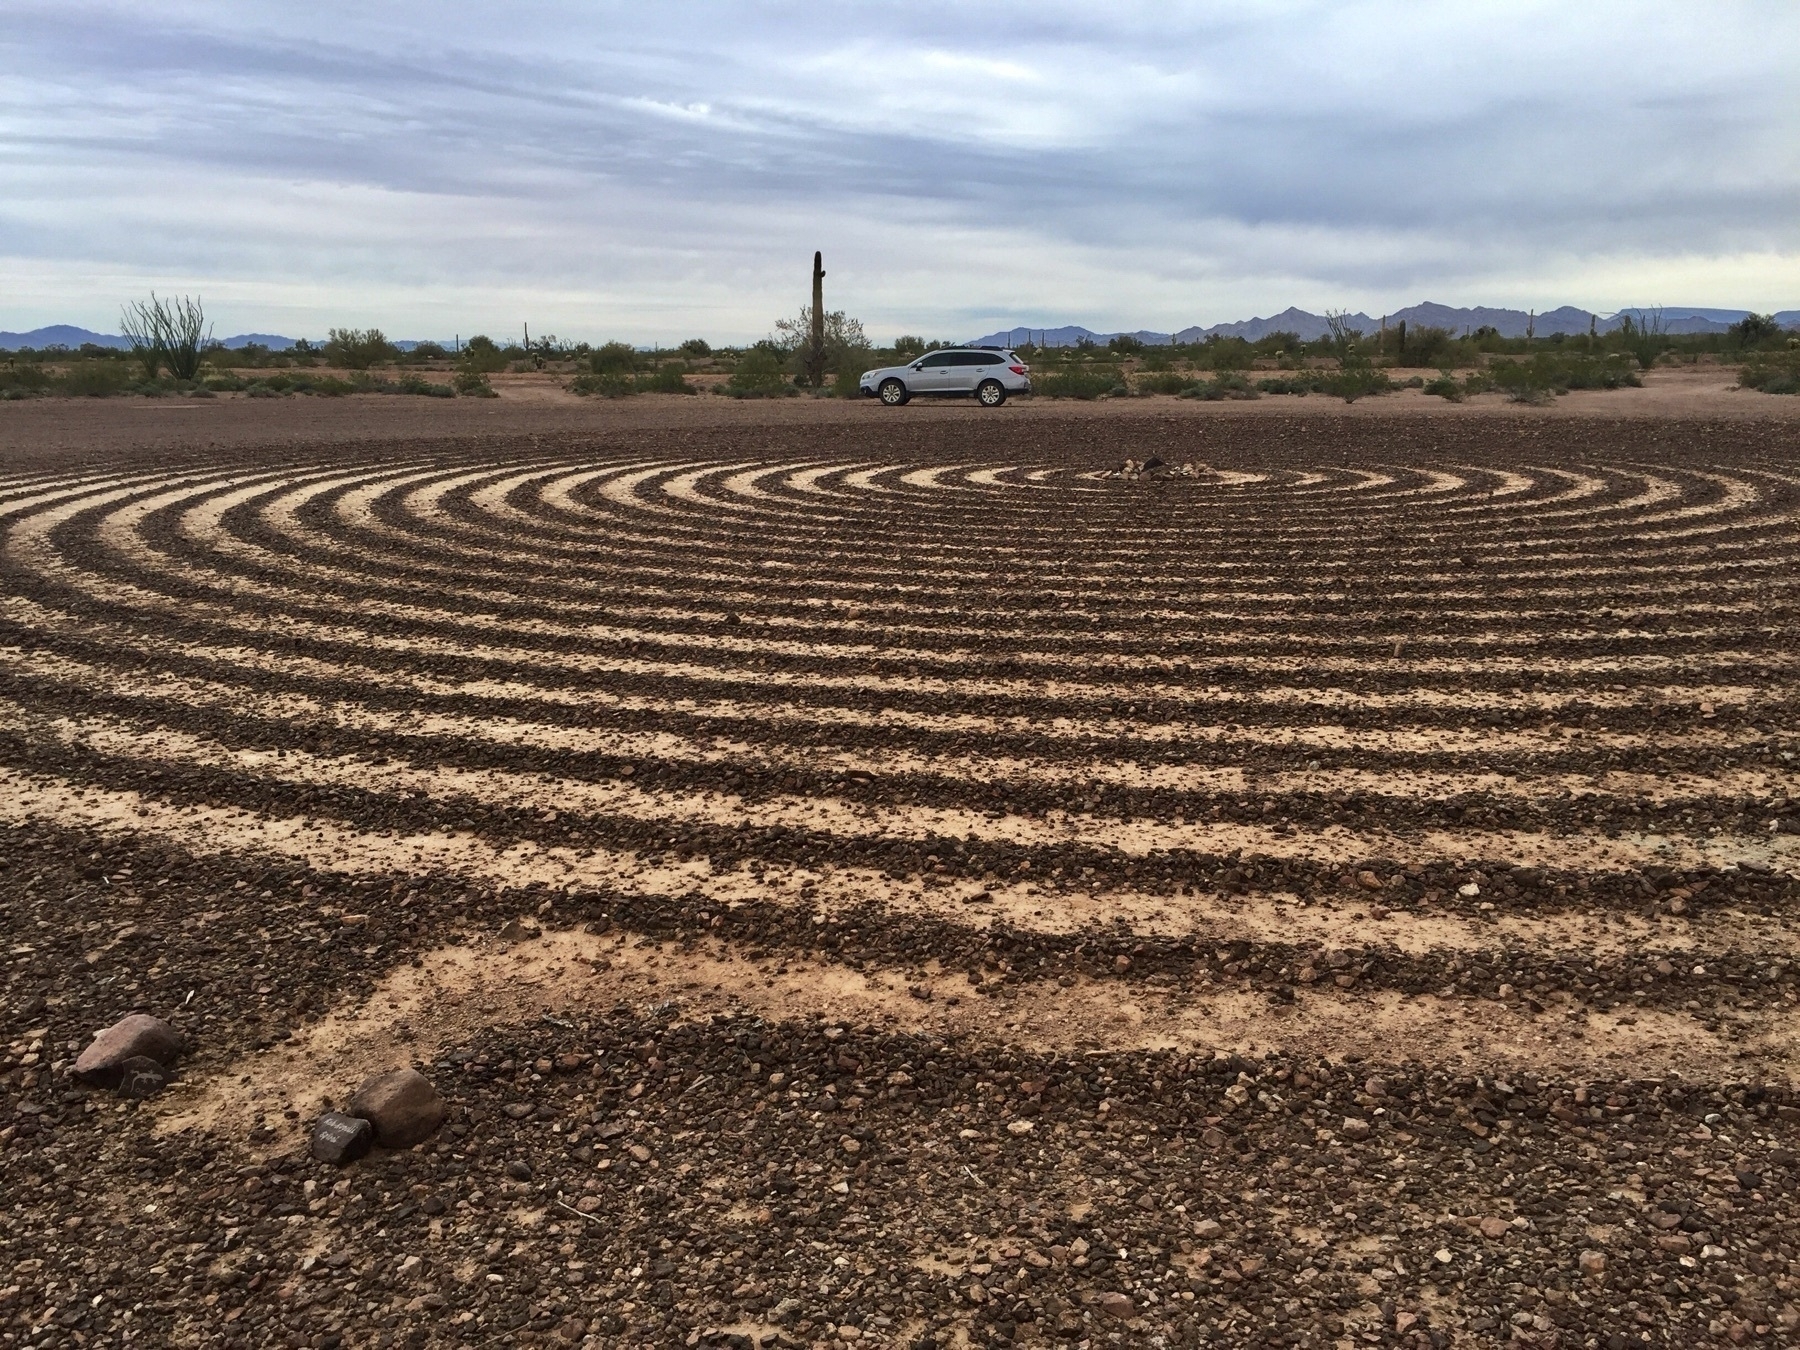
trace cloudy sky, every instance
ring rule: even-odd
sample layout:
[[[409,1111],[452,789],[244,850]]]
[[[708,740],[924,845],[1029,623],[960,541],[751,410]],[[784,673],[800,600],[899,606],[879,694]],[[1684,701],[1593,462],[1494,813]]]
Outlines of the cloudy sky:
[[[1171,329],[1300,307],[1386,311],[1424,299],[1456,304],[1800,308],[1800,6],[1793,3],[1202,4],[912,0],[908,3],[409,3],[0,2],[0,330],[63,321],[113,331],[120,300],[151,290],[202,293],[221,333],[377,325],[396,336],[541,333],[643,342],[757,337],[806,298],[812,249],[826,251],[828,304],[863,318],[873,334],[969,335],[1007,324]]]

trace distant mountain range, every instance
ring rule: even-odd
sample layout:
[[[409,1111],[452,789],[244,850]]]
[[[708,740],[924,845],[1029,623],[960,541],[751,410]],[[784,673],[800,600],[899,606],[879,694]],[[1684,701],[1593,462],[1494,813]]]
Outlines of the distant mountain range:
[[[1645,311],[1625,310],[1603,317],[1569,305],[1533,315],[1523,310],[1483,307],[1457,308],[1426,302],[1382,316],[1357,313],[1345,316],[1349,327],[1368,333],[1405,321],[1410,328],[1441,327],[1459,335],[1488,325],[1507,337],[1525,337],[1528,325],[1536,336],[1587,334],[1591,326],[1600,333],[1611,332]],[[1032,326],[1000,330],[972,340],[969,345],[1010,346],[1031,344],[1055,347],[1077,345],[1084,339],[1102,345],[1115,337],[1130,336],[1150,345],[1198,342],[1215,335],[1255,340],[1282,330],[1309,341],[1328,335],[1329,329],[1325,316],[1291,307],[1278,314],[1166,333],[1144,330],[1126,333],[1098,332],[1076,325],[1047,328]],[[0,331],[0,350],[60,346],[75,349],[86,343],[124,351],[131,345],[125,338],[69,325],[54,325],[23,332]],[[1737,309],[1668,307],[1662,313],[1665,331],[1674,334],[1720,333],[1752,311]],[[278,351],[292,346],[296,339],[276,334],[248,333],[222,339],[222,346],[237,350],[253,343]],[[1800,330],[1800,310],[1786,310],[1772,316],[1780,326]],[[395,346],[409,351],[421,344],[419,340],[398,340]]]
[[[104,334],[71,325],[53,325],[24,332],[0,331],[0,350],[15,350],[22,348],[42,349],[55,346],[77,349],[85,343],[117,350],[128,350],[131,344],[126,338],[113,334]],[[281,335],[261,333],[247,333],[221,339],[220,344],[229,349],[240,349],[257,343],[274,351],[292,347],[297,339]],[[394,345],[407,352],[420,345],[420,340],[398,340]],[[311,341],[317,346],[323,346],[324,339],[316,338]]]
[[[1358,313],[1345,316],[1349,327],[1368,333],[1405,321],[1410,328],[1439,327],[1459,334],[1489,325],[1506,337],[1524,337],[1529,327],[1536,336],[1586,334],[1591,328],[1603,333],[1617,330],[1628,316],[1636,320],[1644,311],[1628,309],[1606,317],[1568,306],[1535,314],[1513,309],[1479,307],[1457,308],[1426,302],[1379,317]],[[1085,339],[1101,345],[1118,336],[1130,336],[1149,345],[1198,342],[1215,335],[1255,341],[1274,332],[1290,332],[1309,342],[1328,335],[1329,327],[1325,316],[1291,307],[1279,314],[1204,327],[1190,327],[1171,334],[1144,330],[1126,333],[1098,333],[1076,325],[1051,328],[1023,327],[995,332],[973,340],[970,345],[1003,346],[1025,345],[1072,346]],[[1748,310],[1680,307],[1663,310],[1664,331],[1677,334],[1718,333],[1750,314]],[[1787,328],[1800,328],[1800,309],[1775,313],[1776,322]]]

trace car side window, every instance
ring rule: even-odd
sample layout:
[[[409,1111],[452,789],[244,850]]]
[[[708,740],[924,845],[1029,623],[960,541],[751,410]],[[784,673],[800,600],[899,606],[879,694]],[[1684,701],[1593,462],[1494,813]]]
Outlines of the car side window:
[[[993,364],[996,358],[991,353],[965,353],[962,364],[974,366],[985,366]]]
[[[953,354],[940,354],[929,355],[917,364],[922,368],[927,368],[947,366],[953,363]]]

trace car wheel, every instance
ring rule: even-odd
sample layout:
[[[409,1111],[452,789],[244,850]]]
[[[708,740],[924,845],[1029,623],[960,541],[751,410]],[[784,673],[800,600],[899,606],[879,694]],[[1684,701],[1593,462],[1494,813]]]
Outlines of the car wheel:
[[[902,381],[891,378],[882,382],[879,388],[879,397],[886,406],[901,406],[909,401],[910,396]]]
[[[981,383],[977,389],[976,396],[979,402],[986,407],[998,407],[1005,402],[1007,395],[1003,386],[996,380],[988,380]]]

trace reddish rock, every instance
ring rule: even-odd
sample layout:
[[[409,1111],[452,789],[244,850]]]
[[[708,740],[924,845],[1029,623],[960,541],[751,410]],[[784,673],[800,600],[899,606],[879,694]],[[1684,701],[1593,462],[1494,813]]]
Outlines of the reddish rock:
[[[400,1068],[372,1076],[361,1084],[348,1104],[347,1114],[368,1120],[374,1128],[376,1143],[386,1148],[409,1148],[430,1137],[441,1127],[447,1117],[447,1108],[429,1080],[412,1068]]]
[[[78,1079],[97,1087],[116,1088],[120,1084],[127,1060],[147,1058],[164,1067],[172,1066],[183,1051],[183,1042],[179,1033],[166,1022],[146,1014],[133,1014],[101,1032],[76,1060],[73,1072]]]

